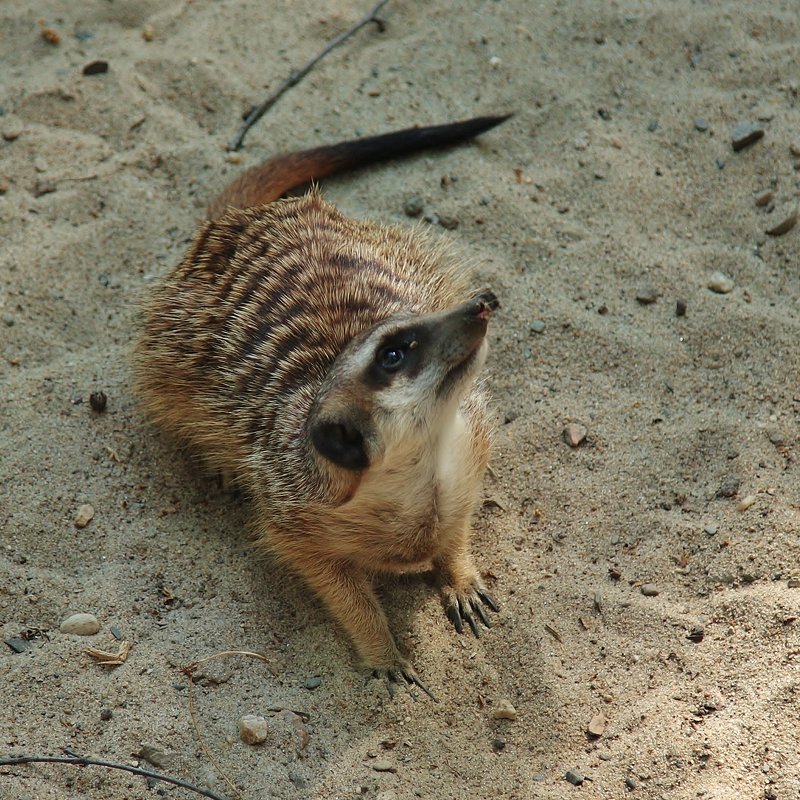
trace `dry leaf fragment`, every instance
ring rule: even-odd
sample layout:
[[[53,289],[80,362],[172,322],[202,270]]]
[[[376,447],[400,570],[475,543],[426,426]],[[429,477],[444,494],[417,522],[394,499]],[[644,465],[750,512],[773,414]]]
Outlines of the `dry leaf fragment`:
[[[104,666],[115,666],[123,664],[127,659],[129,653],[132,647],[132,643],[128,641],[124,640],[120,643],[119,650],[115,653],[94,648],[87,648],[85,652]]]

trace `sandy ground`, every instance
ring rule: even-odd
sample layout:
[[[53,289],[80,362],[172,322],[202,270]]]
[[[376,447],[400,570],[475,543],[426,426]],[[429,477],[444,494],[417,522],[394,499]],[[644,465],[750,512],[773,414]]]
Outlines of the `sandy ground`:
[[[245,109],[364,12],[368,3],[226,0],[61,3],[21,0],[0,7],[0,621],[4,638],[19,641],[0,650],[0,755],[77,753],[135,765],[144,745],[162,750],[160,770],[232,798],[223,771],[247,798],[716,798],[797,798],[800,794],[798,386],[798,231],[768,236],[796,203],[800,138],[797,4],[672,1],[637,3],[472,0],[389,3],[386,32],[365,29],[284,97],[249,135],[240,165],[228,162],[224,148]],[[301,583],[249,549],[246,499],[227,495],[148,425],[132,397],[130,362],[141,293],[178,260],[207,200],[238,170],[279,151],[365,133],[508,110],[517,116],[472,145],[397,162],[326,182],[325,194],[349,214],[405,224],[404,203],[418,194],[430,213],[458,218],[459,228],[445,232],[502,299],[486,374],[498,420],[498,441],[475,530],[475,551],[503,608],[495,627],[478,641],[452,633],[430,584],[416,579],[384,585],[392,626],[441,702],[388,692],[359,671],[348,643]],[[106,769],[29,764],[0,768],[2,798],[196,797],[194,793]],[[190,722],[185,664],[225,649],[257,650],[270,660],[218,659],[197,670],[195,716],[215,767]],[[246,712],[268,716],[271,736],[258,748],[239,742],[236,720]],[[116,650],[112,629],[134,645],[124,665],[104,668],[84,653],[86,646]],[[60,622],[74,611],[96,614],[101,632],[89,638],[59,633]],[[730,136],[739,119],[761,124],[767,135],[736,153]],[[572,449],[561,436],[569,421],[587,428],[586,441]],[[726,295],[706,288],[718,269],[736,284]],[[109,396],[105,413],[92,412],[88,396],[99,389]],[[108,73],[83,76],[82,67],[97,58],[109,62]],[[492,719],[502,700],[514,704],[517,721]],[[73,523],[86,502],[96,511],[87,528]],[[41,38],[38,18],[60,34],[59,45]],[[293,717],[275,708],[307,713],[300,733]],[[565,779],[569,769],[586,777],[581,787]],[[767,189],[775,196],[762,208],[754,200]]]

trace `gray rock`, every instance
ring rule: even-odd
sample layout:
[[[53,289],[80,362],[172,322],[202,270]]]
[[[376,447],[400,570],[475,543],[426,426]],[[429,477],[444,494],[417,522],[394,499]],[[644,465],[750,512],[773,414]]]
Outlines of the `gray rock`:
[[[393,763],[388,760],[384,759],[378,759],[372,763],[372,769],[378,772],[396,772],[396,768]]]
[[[656,596],[660,593],[660,589],[656,585],[651,583],[646,583],[648,584],[644,584],[639,588],[642,594],[647,597],[652,597]]]
[[[406,201],[404,205],[404,211],[407,216],[412,217],[417,217],[422,213],[424,206],[424,202],[422,198],[418,196],[413,196]]]
[[[765,130],[760,124],[747,121],[740,121],[735,127],[732,133],[731,138],[732,147],[735,152],[739,151],[761,139],[765,135]]]
[[[307,678],[304,683],[304,687],[309,690],[313,690],[319,687],[322,683],[322,678],[318,676]]]
[[[649,286],[638,289],[636,296],[636,301],[643,305],[647,305],[655,303],[659,296],[659,292],[654,287]]]
[[[546,326],[545,325],[544,321],[536,319],[530,323],[530,331],[534,333],[540,334],[544,332]]]
[[[576,770],[570,770],[567,771],[565,775],[565,779],[572,784],[576,786],[579,786],[583,784],[585,780],[585,776]]]
[[[65,634],[88,635],[93,635],[97,633],[100,627],[99,622],[94,615],[87,613],[76,613],[63,620],[60,626],[60,632]]]
[[[783,216],[782,220],[766,230],[766,233],[771,236],[780,236],[786,234],[795,227],[798,217],[798,212],[796,208],[789,213]]]
[[[693,123],[696,130],[700,132],[706,132],[709,128],[709,124],[707,120],[703,118],[696,118]]]

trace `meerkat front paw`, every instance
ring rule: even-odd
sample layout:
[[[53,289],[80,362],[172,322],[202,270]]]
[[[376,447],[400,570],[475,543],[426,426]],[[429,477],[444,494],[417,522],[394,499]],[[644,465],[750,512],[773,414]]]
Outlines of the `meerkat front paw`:
[[[388,686],[389,694],[393,697],[397,686],[404,682],[410,686],[416,686],[437,703],[438,699],[427,686],[423,683],[410,663],[404,659],[398,659],[397,663],[388,667],[380,667],[371,669],[373,676],[386,681]]]
[[[464,629],[464,621],[468,624],[475,637],[480,637],[480,623],[487,628],[491,628],[492,624],[486,612],[485,607],[496,613],[499,612],[499,606],[492,597],[479,577],[475,576],[468,585],[460,590],[446,584],[442,589],[442,595],[446,613],[458,633],[462,633]]]

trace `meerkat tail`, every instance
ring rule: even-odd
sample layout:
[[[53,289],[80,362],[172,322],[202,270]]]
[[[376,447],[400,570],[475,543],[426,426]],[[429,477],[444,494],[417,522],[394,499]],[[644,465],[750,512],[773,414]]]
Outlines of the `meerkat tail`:
[[[430,148],[451,145],[474,137],[502,123],[512,114],[496,116],[486,116],[443,125],[412,128],[386,134],[338,143],[275,157],[261,165],[246,171],[227,186],[208,208],[207,219],[217,219],[229,208],[244,208],[272,202],[297,187],[341,171],[360,167]]]

